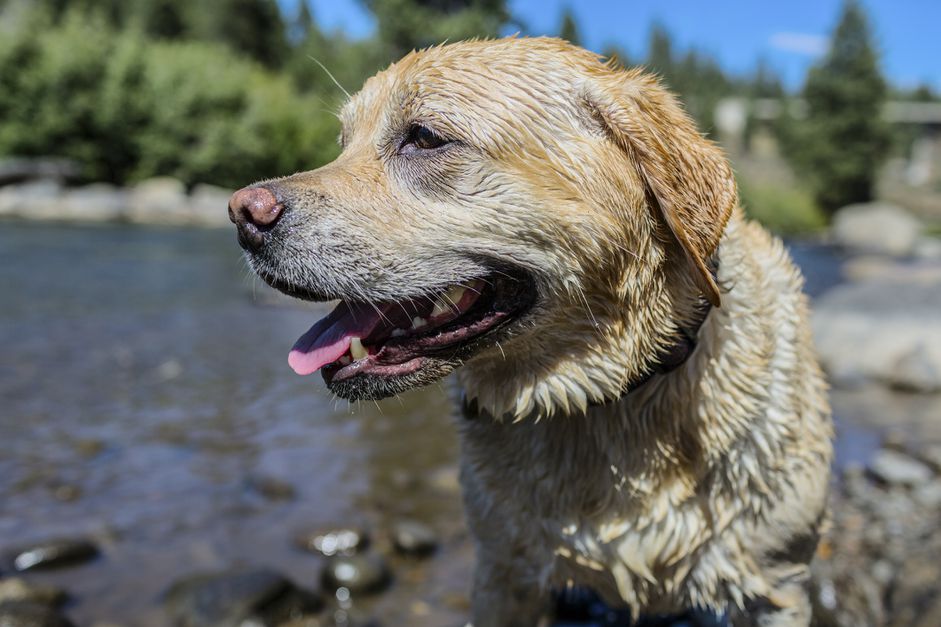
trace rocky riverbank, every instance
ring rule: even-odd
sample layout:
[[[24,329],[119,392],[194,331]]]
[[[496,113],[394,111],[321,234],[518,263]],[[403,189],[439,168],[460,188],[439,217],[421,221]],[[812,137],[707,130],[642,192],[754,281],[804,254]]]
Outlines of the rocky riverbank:
[[[147,180],[126,188],[100,183],[71,188],[53,177],[0,186],[0,218],[55,222],[96,223],[112,223],[119,222],[139,224],[219,227],[229,225],[226,206],[232,191],[209,185],[196,185],[190,192],[176,179],[164,177]]]
[[[822,295],[814,304],[814,336],[821,361],[833,385],[847,389],[875,383],[908,392],[941,393],[941,240],[925,234],[925,226],[900,208],[882,204],[845,207],[836,215],[830,240],[849,256],[843,271],[847,281]]]
[[[899,437],[889,436],[867,466],[850,465],[833,482],[831,526],[821,541],[813,567],[814,624],[820,627],[934,627],[941,624],[941,531],[941,445],[913,448]],[[419,521],[405,518],[374,536],[368,529],[354,527],[327,528],[296,534],[293,541],[298,550],[309,552],[320,562],[320,576],[300,584],[287,575],[267,567],[239,567],[213,572],[195,572],[168,583],[159,600],[166,624],[182,627],[214,627],[226,624],[280,627],[379,626],[382,618],[363,613],[359,601],[384,593],[396,578],[416,576],[407,564],[433,556],[442,541],[439,533]],[[35,581],[33,573],[79,566],[91,560],[109,559],[107,553],[88,538],[59,539],[4,550],[4,576],[0,575],[0,625],[7,627],[70,627],[67,611],[71,602],[94,602],[72,597],[67,590]],[[557,627],[609,627],[630,625],[627,612],[612,612],[587,593],[562,597],[557,606]],[[687,627],[704,624],[723,625],[704,616],[686,615],[671,621],[659,617],[659,627]],[[414,625],[421,624],[422,606],[416,601]],[[467,598],[453,600],[466,610]]]

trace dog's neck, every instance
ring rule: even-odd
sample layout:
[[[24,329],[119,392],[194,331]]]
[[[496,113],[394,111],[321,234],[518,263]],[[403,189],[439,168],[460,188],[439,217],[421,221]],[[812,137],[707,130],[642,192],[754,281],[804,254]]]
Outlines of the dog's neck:
[[[628,312],[626,308],[601,302],[585,307],[589,315],[575,321],[558,344],[527,343],[529,352],[521,354],[513,343],[488,358],[467,364],[458,374],[467,406],[502,421],[536,420],[556,414],[573,415],[586,414],[591,407],[616,403],[653,379],[675,370],[688,360],[696,348],[697,333],[713,308],[679,270],[667,271],[659,280],[648,282],[648,293],[634,298],[636,302],[645,302],[641,312]],[[710,264],[714,273],[718,263],[716,254]]]

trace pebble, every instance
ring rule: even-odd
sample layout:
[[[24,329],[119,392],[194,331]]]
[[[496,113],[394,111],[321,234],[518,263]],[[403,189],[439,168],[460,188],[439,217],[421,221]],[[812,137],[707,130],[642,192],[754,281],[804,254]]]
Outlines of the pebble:
[[[210,627],[220,625],[275,625],[311,617],[324,607],[323,599],[316,593],[300,589],[284,576],[265,569],[194,575],[184,578],[173,584],[164,595],[165,608],[174,625],[181,627]]]
[[[391,581],[391,573],[385,561],[380,555],[373,553],[363,553],[355,555],[335,555],[328,560],[322,575],[324,588],[332,591],[341,588],[346,588],[351,594],[362,593],[366,594],[378,592],[386,588]]]
[[[302,549],[329,557],[337,554],[344,555],[353,555],[368,547],[370,542],[369,536],[364,530],[352,528],[338,528],[329,530],[299,533],[295,537],[295,544]]]
[[[67,599],[65,591],[58,587],[38,584],[29,582],[22,578],[15,577],[0,580],[0,604],[14,601],[35,603],[55,607],[61,606]]]
[[[288,501],[296,499],[296,491],[293,485],[282,479],[266,475],[254,474],[245,478],[245,485],[247,489],[256,493],[268,500],[275,501]]]
[[[63,616],[54,608],[44,604],[26,601],[11,601],[0,604],[0,627],[74,627],[73,623]]]
[[[76,565],[92,560],[99,556],[99,551],[96,545],[87,539],[54,539],[11,550],[7,552],[10,565],[14,571],[23,572],[33,570],[58,568]]]
[[[930,480],[933,474],[928,466],[904,454],[891,450],[883,449],[876,453],[869,466],[870,472],[879,480],[885,484],[911,486],[922,484]]]
[[[437,535],[434,530],[422,523],[406,519],[395,524],[392,531],[392,541],[395,548],[401,554],[413,556],[427,556],[431,554],[438,548],[439,542]]]
[[[918,452],[917,456],[919,460],[927,464],[936,472],[941,473],[941,445],[931,445],[925,447]]]

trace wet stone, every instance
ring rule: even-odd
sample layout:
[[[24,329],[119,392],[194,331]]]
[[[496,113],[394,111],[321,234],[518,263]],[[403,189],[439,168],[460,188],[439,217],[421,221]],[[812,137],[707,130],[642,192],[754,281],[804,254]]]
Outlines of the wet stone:
[[[426,525],[417,521],[405,520],[395,524],[392,531],[392,539],[395,549],[401,554],[413,556],[428,556],[436,550],[439,544],[439,540],[435,531]]]
[[[164,605],[173,625],[180,627],[207,627],[219,625],[278,625],[311,617],[323,608],[323,600],[318,594],[298,588],[289,580],[276,572],[260,569],[225,573],[193,575],[176,582],[164,595]]]
[[[268,500],[275,501],[286,501],[293,500],[296,496],[296,491],[293,485],[282,479],[265,475],[251,475],[245,478],[245,485],[247,489],[258,494]]]
[[[57,587],[32,583],[18,577],[0,579],[0,604],[11,602],[27,602],[56,607],[60,606],[68,599],[65,591]]]
[[[10,601],[0,603],[0,627],[74,627],[73,623],[63,616],[54,608],[44,604],[25,601]]]
[[[933,473],[928,466],[904,454],[891,450],[883,449],[876,454],[869,466],[870,472],[880,481],[889,485],[897,485],[912,486],[924,483],[931,479]]]
[[[353,555],[367,548],[370,542],[368,534],[363,530],[352,528],[338,528],[329,530],[299,533],[295,537],[295,544],[301,549],[326,556],[341,555]]]
[[[380,555],[372,553],[349,555],[335,555],[328,560],[322,575],[324,588],[332,591],[341,588],[345,588],[351,593],[374,593],[383,590],[391,581],[391,573],[385,561]]]
[[[84,563],[99,557],[99,551],[96,545],[87,539],[54,539],[7,551],[7,562],[13,570],[20,572],[34,570],[60,568]]]

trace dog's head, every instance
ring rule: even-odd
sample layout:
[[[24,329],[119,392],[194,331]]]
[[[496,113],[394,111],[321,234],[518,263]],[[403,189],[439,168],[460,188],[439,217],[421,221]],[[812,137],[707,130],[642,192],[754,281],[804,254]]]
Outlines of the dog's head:
[[[461,365],[467,393],[496,414],[567,409],[617,395],[625,383],[644,370],[701,296],[719,305],[719,292],[704,262],[715,249],[737,197],[732,172],[720,151],[702,137],[674,99],[651,77],[603,64],[594,54],[555,39],[509,39],[449,45],[412,53],[372,79],[342,108],[342,153],[336,161],[317,170],[257,184],[236,193],[229,208],[252,267],[271,285],[294,296],[315,300],[341,299],[341,305],[298,340],[289,361],[301,375],[321,369],[330,390],[347,399],[381,398],[434,381]]]

